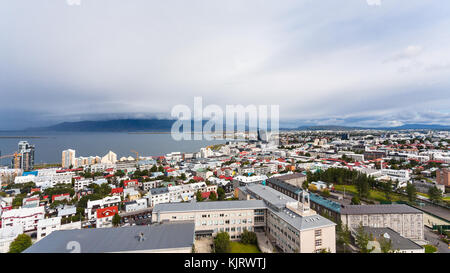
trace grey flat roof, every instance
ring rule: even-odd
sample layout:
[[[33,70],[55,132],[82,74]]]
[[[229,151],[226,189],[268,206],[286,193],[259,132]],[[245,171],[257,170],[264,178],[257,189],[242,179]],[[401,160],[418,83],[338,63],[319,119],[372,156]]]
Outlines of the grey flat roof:
[[[153,210],[153,213],[162,212],[180,212],[197,211],[220,210],[248,209],[265,209],[266,207],[263,200],[237,200],[235,201],[217,201],[195,202],[167,203],[156,204]]]
[[[294,174],[290,174],[274,177],[275,178],[285,181],[285,180],[289,180],[294,179],[306,177],[306,175],[301,173],[292,173]]]
[[[159,250],[177,248],[191,247],[194,241],[194,231],[195,227],[194,222],[179,222],[177,223],[170,223],[147,226],[137,226],[113,228],[80,229],[74,230],[63,230],[55,231],[34,244],[23,252],[26,253],[69,253],[72,248],[67,249],[68,243],[72,241],[80,243],[81,253],[94,253],[117,252]],[[138,234],[142,232],[146,240],[139,242]]]
[[[423,249],[423,247],[417,244],[413,241],[407,238],[401,236],[400,234],[389,228],[381,228],[369,227],[365,226],[364,229],[365,232],[373,235],[375,240],[380,242],[380,238],[384,236],[386,232],[389,236],[392,243],[391,248],[394,250],[404,250]]]
[[[348,214],[397,214],[424,213],[419,210],[404,204],[381,204],[379,205],[346,205],[341,208],[341,214],[345,215]]]
[[[168,193],[169,191],[167,187],[163,187],[159,188],[154,188],[150,189],[150,193],[153,195],[161,194],[164,193]]]
[[[297,200],[290,197],[270,187],[261,185],[259,184],[252,184],[241,188],[245,191],[258,196],[262,199],[269,203],[273,206],[280,208],[285,207],[286,203],[291,202],[296,202]]]
[[[295,228],[299,230],[303,230],[308,229],[328,226],[332,226],[336,225],[335,223],[322,216],[318,214],[310,216],[302,216],[292,211],[286,207],[286,203],[291,202],[298,202],[294,199],[270,187],[258,184],[254,184],[244,187],[240,187],[245,191],[258,196],[267,202],[279,209],[278,211],[273,209],[269,208],[271,212],[285,221]]]
[[[321,227],[335,226],[335,223],[322,216],[318,214],[310,216],[301,216],[292,211],[288,209],[284,209],[280,211],[271,210],[272,213],[281,218],[295,228],[301,231],[309,229],[313,229]],[[295,215],[295,217],[292,216]]]

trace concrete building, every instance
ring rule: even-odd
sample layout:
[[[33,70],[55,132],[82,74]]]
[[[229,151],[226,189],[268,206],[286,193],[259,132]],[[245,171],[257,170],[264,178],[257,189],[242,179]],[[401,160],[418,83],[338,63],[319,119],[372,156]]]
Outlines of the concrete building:
[[[269,238],[284,252],[299,252],[303,253],[316,252],[324,249],[331,252],[335,252],[335,224],[319,215],[309,208],[308,197],[300,202],[280,193],[273,189],[259,184],[254,184],[244,187],[239,187],[239,193],[240,199],[246,199],[237,201],[198,202],[159,204],[153,208],[152,222],[162,222],[195,221],[195,233],[197,237],[214,236],[219,232],[225,231],[229,233],[232,240],[238,240],[244,230],[255,231],[265,231]]]
[[[297,200],[283,194],[272,188],[261,185],[256,184],[238,188],[242,192],[240,195],[247,195],[246,198],[254,198],[263,200],[267,206],[266,217],[266,233],[272,243],[284,252],[291,253],[310,253],[319,252],[324,250],[333,253],[337,252],[335,242],[336,238],[335,229],[335,223],[319,215],[310,208],[310,198],[309,193],[303,191],[299,196]]]
[[[72,149],[70,149],[62,151],[62,168],[70,168],[70,166],[75,167],[76,167],[76,151]]]
[[[56,230],[59,230],[61,225],[61,217],[54,217],[52,218],[42,219],[38,221],[37,226],[37,241],[41,240],[43,238],[52,232]]]
[[[106,164],[115,164],[117,161],[117,154],[113,153],[115,152],[109,151],[106,155],[102,157],[101,162],[101,163]]]
[[[436,182],[441,185],[443,185],[447,187],[450,187],[450,169],[446,168],[448,169],[441,169],[436,171]]]
[[[214,236],[219,232],[225,231],[229,233],[232,240],[236,240],[240,238],[240,234],[246,229],[250,231],[257,230],[263,230],[265,226],[265,213],[266,207],[263,201],[259,200],[247,200],[243,201],[227,201],[205,202],[195,202],[172,203],[158,204],[154,207],[152,215],[152,223],[166,222],[191,221],[195,221],[195,233],[197,237],[203,237]]]
[[[118,206],[109,206],[111,207],[100,208],[96,210],[96,228],[104,228],[113,227],[112,218],[113,220],[114,215],[119,213],[118,208]]]
[[[312,193],[310,193],[311,208],[321,215],[329,217],[335,222],[339,221],[340,215],[341,204],[325,198],[319,195]],[[287,183],[282,180],[278,179],[280,177],[272,177],[267,182],[267,186],[271,187],[280,192],[294,199],[298,199],[299,196],[303,190],[300,188]]]
[[[125,210],[127,213],[129,212],[142,210],[147,208],[147,200],[145,199],[140,199],[129,202],[126,202],[125,205]]]
[[[368,227],[364,227],[364,232],[373,236],[374,241],[369,241],[368,246],[369,248],[374,247],[374,250],[370,253],[381,253],[380,240],[391,240],[391,253],[425,253],[425,249],[420,245],[409,239],[401,236],[401,235],[390,228],[382,228]],[[352,233],[353,237],[356,234]]]
[[[87,205],[86,212],[88,220],[95,220],[96,218],[96,210],[114,206],[119,206],[121,202],[121,200],[120,196],[108,196],[102,199],[92,201],[88,200]]]
[[[34,167],[34,159],[35,147],[34,145],[30,145],[27,141],[20,141],[18,144],[18,149],[17,156],[15,156],[12,163],[13,163],[13,168],[25,170],[23,171],[29,171],[33,169]]]
[[[75,179],[74,185],[74,189],[75,191],[79,191],[83,189],[93,183],[93,179],[91,178],[87,179]]]
[[[390,228],[404,237],[413,240],[424,240],[424,231],[423,212],[407,205],[401,204],[391,204],[389,205],[346,205],[340,209],[342,225],[343,224],[347,225],[351,230],[355,230],[359,227],[360,223],[364,226],[379,228],[383,227]]]
[[[275,178],[284,182],[290,184],[299,188],[301,188],[303,183],[306,181],[307,177],[307,176],[301,173],[294,173],[292,174],[277,176]]]
[[[45,208],[42,206],[38,207],[28,208],[23,208],[8,210],[3,212],[1,216],[2,222],[2,228],[6,227],[10,227],[21,226],[25,232],[29,231],[33,231],[37,229],[37,224],[40,219],[44,219],[45,212]]]

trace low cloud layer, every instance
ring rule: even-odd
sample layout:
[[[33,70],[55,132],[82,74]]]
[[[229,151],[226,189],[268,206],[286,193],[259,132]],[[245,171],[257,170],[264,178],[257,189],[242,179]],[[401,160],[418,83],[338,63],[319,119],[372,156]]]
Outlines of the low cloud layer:
[[[444,35],[450,27],[450,3],[420,0],[404,1],[347,0],[297,1],[240,1],[172,0],[164,1],[82,0],[79,5],[68,5],[66,1],[17,0],[1,1],[0,20],[0,129],[14,129],[51,124],[61,121],[129,117],[167,117],[175,104],[193,105],[194,96],[202,96],[205,104],[280,105],[280,119],[301,124],[307,122],[353,125],[376,124],[394,126],[403,123],[433,123],[450,124],[449,110],[450,100],[450,36]]]

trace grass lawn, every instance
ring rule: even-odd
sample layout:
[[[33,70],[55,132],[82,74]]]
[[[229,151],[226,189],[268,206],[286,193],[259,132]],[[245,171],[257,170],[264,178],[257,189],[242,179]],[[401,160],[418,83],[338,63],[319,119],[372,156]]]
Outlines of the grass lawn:
[[[379,201],[387,201],[385,193],[381,191],[377,190],[370,190],[370,192],[369,199]],[[355,186],[353,185],[334,185],[335,190],[341,191],[343,192],[345,187],[345,192],[347,193],[357,194],[357,190]],[[399,201],[408,201],[407,197],[399,194],[393,193],[391,193],[390,197],[391,195],[392,202]]]
[[[239,242],[232,241],[231,243],[230,241],[231,249],[231,253],[261,253],[257,245],[248,244],[244,244]]]
[[[424,245],[425,249],[425,253],[433,253],[437,251],[437,248],[435,246],[431,245]]]
[[[337,184],[333,185],[333,186],[337,191],[341,191],[343,192],[345,187],[345,192],[348,193],[346,192],[350,193],[357,194],[357,191],[355,186],[353,185],[335,185]]]

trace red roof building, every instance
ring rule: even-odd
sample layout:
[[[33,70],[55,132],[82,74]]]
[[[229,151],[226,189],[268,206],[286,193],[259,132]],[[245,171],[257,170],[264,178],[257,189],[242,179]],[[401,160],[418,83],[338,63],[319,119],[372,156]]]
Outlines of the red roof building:
[[[119,188],[115,188],[111,189],[111,194],[122,194],[123,192],[123,187],[117,187]]]
[[[56,200],[60,200],[58,201],[66,199],[69,200],[70,198],[70,194],[68,193],[64,193],[66,194],[53,195],[52,198],[52,202]]]
[[[138,179],[134,179],[130,180],[127,180],[123,182],[124,186],[124,188],[126,188],[138,186]]]
[[[104,218],[107,217],[112,217],[116,214],[118,213],[118,206],[110,206],[112,207],[101,208],[96,210],[97,218],[98,219]]]

